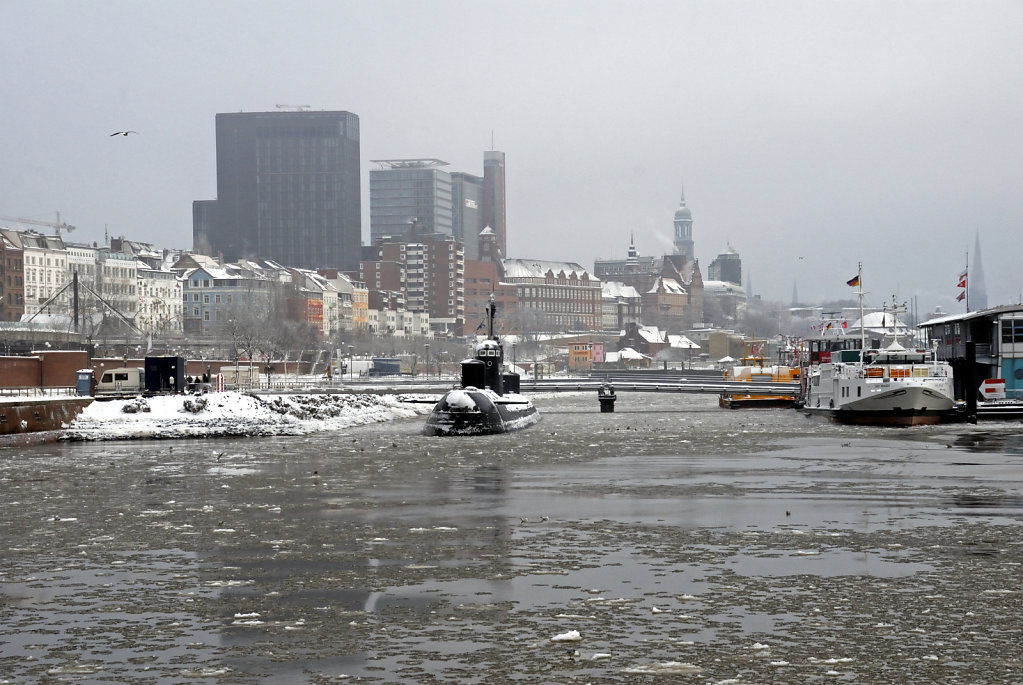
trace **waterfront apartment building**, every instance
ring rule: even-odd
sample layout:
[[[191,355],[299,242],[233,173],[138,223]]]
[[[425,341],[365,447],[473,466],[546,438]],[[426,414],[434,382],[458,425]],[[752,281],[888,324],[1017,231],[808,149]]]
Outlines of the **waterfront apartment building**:
[[[136,268],[138,305],[135,320],[136,327],[143,332],[161,335],[176,335],[183,331],[183,281],[177,274],[168,270],[149,267],[140,261]]]
[[[400,242],[393,240],[382,240],[373,246],[376,255],[362,263],[362,279],[371,291],[392,291],[401,293],[405,309],[412,312],[424,312],[429,314],[431,325],[436,333],[457,335],[461,330],[465,314],[464,285],[464,253],[461,245],[452,235],[433,234],[421,236],[417,242]]]
[[[3,227],[0,232],[16,248],[21,250],[22,257],[24,293],[23,298],[25,315],[39,312],[40,306],[64,286],[69,277],[67,269],[67,253],[62,239],[58,236],[45,236],[33,231],[19,231]]]
[[[221,267],[207,266],[190,269],[184,273],[182,297],[183,307],[183,329],[185,334],[202,335],[224,334],[230,323],[241,315],[250,314],[255,318],[269,319],[269,314],[275,303],[275,283],[263,276],[232,265]]]
[[[23,250],[13,242],[5,235],[0,234],[0,321],[9,322],[19,322],[24,312],[24,283]]]
[[[441,168],[449,163],[437,159],[419,159],[371,160],[380,167],[370,170],[370,228],[372,245],[382,240],[393,242],[416,242],[420,236],[435,233],[451,236],[453,231],[451,174]]]
[[[354,272],[358,270],[361,244],[360,136],[358,115],[345,111],[284,111],[280,112],[226,113],[216,114],[217,200],[197,201],[193,206],[193,241],[196,248],[203,247],[227,261],[256,257],[303,268],[334,268]]]

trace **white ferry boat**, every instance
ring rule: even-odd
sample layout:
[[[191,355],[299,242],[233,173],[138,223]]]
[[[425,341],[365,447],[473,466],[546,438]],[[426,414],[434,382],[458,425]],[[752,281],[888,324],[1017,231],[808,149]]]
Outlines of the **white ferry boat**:
[[[858,275],[854,282],[860,286],[860,337],[858,349],[850,344],[850,338],[823,337],[811,342],[805,375],[803,409],[810,414],[822,414],[844,423],[905,426],[937,423],[954,418],[956,406],[952,367],[948,362],[938,361],[934,350],[908,349],[899,343],[897,332],[897,307],[893,306],[890,318],[893,324],[891,342],[878,349],[866,349],[861,279]]]
[[[845,350],[836,352],[838,359],[813,365],[809,368],[804,405],[806,413],[822,413],[841,422],[878,425],[913,425],[937,423],[951,418],[955,405],[952,368],[947,362],[937,361],[932,351],[906,349],[895,340],[885,347],[877,350]]]

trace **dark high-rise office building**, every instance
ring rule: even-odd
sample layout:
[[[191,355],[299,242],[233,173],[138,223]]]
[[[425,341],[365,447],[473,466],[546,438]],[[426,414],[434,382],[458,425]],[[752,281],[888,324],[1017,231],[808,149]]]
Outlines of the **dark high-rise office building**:
[[[453,235],[464,247],[465,260],[474,260],[479,259],[479,235],[484,227],[480,207],[483,188],[483,179],[478,176],[462,172],[455,172],[451,174],[452,187],[452,219]]]
[[[490,226],[494,231],[496,238],[496,245],[502,258],[507,256],[505,175],[505,152],[491,150],[484,152],[484,170],[482,220],[485,226]]]
[[[193,204],[193,249],[197,252],[212,256],[213,251],[209,236],[217,231],[217,209],[218,205],[216,200],[195,200]]]
[[[358,272],[361,253],[360,154],[359,116],[345,111],[288,111],[216,114],[217,192],[216,207],[201,208],[207,226],[192,228],[197,239],[202,227],[210,250],[231,261],[246,257],[267,258],[288,266],[310,268],[337,268],[349,272]]]

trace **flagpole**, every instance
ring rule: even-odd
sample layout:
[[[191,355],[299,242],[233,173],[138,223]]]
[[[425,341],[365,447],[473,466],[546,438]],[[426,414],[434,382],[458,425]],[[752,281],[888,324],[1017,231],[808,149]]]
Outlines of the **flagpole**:
[[[862,264],[862,262],[858,262],[858,273],[857,278],[859,306],[860,330],[860,363],[864,363],[865,334],[865,330],[863,306]]]
[[[969,251],[967,247],[966,254],[966,282],[965,295],[966,311],[968,314],[970,310],[969,301],[969,293],[970,289],[969,284]]]

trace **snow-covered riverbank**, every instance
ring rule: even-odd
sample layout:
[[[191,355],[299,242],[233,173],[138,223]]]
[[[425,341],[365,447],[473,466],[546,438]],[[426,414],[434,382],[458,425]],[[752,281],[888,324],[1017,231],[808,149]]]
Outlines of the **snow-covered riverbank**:
[[[345,394],[317,395],[260,395],[226,392],[197,396],[175,395],[132,400],[115,400],[91,403],[64,433],[62,438],[68,440],[172,439],[176,438],[277,435],[298,435],[411,417],[429,412],[433,405],[402,403],[395,395]]]

